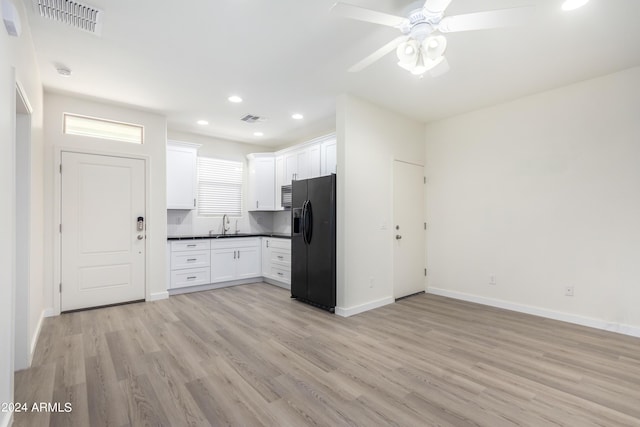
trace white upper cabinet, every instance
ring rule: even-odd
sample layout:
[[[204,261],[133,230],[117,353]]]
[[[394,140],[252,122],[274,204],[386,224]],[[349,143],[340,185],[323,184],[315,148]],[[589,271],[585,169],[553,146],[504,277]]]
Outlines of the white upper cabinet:
[[[284,156],[278,155],[275,159],[275,210],[285,210],[282,206],[282,197],[281,188],[284,183]]]
[[[275,156],[271,153],[256,153],[247,155],[249,162],[249,194],[248,211],[270,211],[275,210],[276,191],[275,182]]]
[[[309,147],[307,151],[308,153],[308,161],[307,178],[313,178],[321,176],[321,148],[320,144],[314,144]]]
[[[289,152],[283,156],[284,160],[283,177],[283,185],[290,185],[293,180],[297,179],[298,171],[298,152]]]
[[[249,211],[264,210],[282,210],[281,203],[281,187],[291,184],[293,180],[299,180],[327,175],[336,172],[336,137],[332,134],[309,142],[288,148],[275,153],[257,153],[248,155],[250,172],[249,183]]]
[[[321,176],[329,175],[333,173],[335,174],[337,170],[337,142],[335,136],[320,143],[320,148],[321,170]]]
[[[197,151],[200,145],[175,141],[167,141],[167,154],[166,158],[167,164],[166,172],[167,182],[167,209],[172,209],[191,210],[196,208],[196,173]]]
[[[321,148],[319,143],[313,143],[291,151],[286,152],[283,156],[284,170],[283,181],[283,185],[290,185],[292,180],[301,180],[321,176]]]

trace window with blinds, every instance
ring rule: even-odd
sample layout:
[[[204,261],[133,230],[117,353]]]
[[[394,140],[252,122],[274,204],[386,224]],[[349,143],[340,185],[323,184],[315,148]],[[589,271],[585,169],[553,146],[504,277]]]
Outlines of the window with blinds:
[[[198,216],[221,216],[225,214],[232,216],[241,216],[242,210],[243,163],[239,162],[203,157],[198,157],[198,165],[197,169],[198,181]]]

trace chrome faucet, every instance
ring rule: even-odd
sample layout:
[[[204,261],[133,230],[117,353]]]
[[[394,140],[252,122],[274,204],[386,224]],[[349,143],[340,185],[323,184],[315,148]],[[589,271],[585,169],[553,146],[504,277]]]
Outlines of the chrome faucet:
[[[226,235],[227,231],[229,231],[230,226],[228,225],[229,223],[229,219],[226,213],[223,215],[222,224],[222,234],[225,235]]]

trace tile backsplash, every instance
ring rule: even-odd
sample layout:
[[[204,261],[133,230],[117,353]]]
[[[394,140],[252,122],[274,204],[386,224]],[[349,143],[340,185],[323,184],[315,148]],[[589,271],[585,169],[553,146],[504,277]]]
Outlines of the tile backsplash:
[[[279,211],[275,212],[250,212],[243,216],[237,217],[229,216],[229,233],[241,232],[244,233],[265,233],[269,232],[290,234],[290,211]],[[203,235],[207,234],[211,231],[214,233],[222,233],[222,217],[198,217],[196,211],[186,210],[167,210],[167,235],[170,237],[174,236],[193,235]]]

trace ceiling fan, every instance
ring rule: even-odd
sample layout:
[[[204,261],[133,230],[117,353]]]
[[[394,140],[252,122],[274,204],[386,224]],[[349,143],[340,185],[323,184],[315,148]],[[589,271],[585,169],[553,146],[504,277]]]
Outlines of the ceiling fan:
[[[480,12],[451,16],[443,16],[452,0],[426,0],[425,4],[412,10],[406,18],[339,2],[332,7],[332,13],[348,18],[397,28],[402,34],[351,67],[348,72],[359,72],[395,49],[398,59],[398,65],[415,75],[422,75],[428,71],[434,77],[445,73],[450,68],[444,55],[447,45],[445,33],[496,28],[521,24],[531,17],[534,7],[528,6]]]

